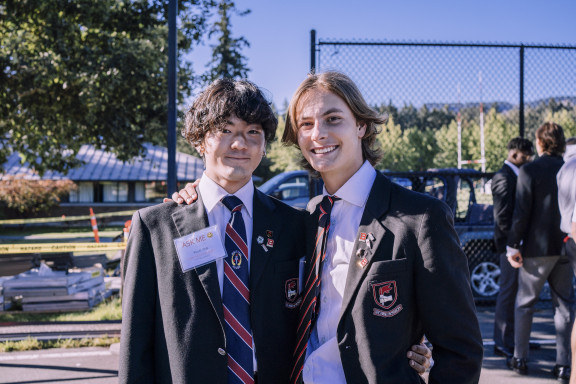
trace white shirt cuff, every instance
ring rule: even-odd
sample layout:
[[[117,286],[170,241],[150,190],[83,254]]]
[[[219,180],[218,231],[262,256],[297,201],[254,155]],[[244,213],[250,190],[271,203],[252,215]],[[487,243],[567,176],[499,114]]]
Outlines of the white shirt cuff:
[[[514,255],[519,252],[519,250],[508,246],[506,246],[506,257],[510,258],[511,257]]]

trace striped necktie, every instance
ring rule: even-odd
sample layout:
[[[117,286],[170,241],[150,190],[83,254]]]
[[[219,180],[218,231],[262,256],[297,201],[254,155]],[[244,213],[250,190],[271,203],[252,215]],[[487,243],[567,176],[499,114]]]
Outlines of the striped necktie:
[[[330,216],[333,205],[339,198],[333,196],[325,195],[317,209],[319,212],[318,227],[315,248],[309,271],[305,281],[304,295],[299,314],[299,322],[297,330],[297,342],[294,354],[294,364],[290,381],[293,383],[302,383],[302,371],[304,363],[309,336],[319,312],[319,304],[318,297],[320,293],[321,275],[322,266],[326,255],[326,245],[330,224]]]
[[[234,195],[223,197],[222,202],[231,212],[231,217],[226,227],[225,240],[225,247],[227,254],[224,265],[223,302],[224,309],[225,327],[228,355],[228,384],[254,384],[253,349],[252,335],[250,323],[250,299],[249,288],[248,251],[246,239],[246,229],[241,213],[242,201]]]

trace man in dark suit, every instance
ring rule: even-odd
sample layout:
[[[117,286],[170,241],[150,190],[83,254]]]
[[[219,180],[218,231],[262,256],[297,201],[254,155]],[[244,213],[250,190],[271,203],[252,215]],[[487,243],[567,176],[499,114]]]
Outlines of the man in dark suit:
[[[514,345],[514,307],[516,296],[518,270],[512,267],[506,258],[506,247],[507,237],[511,226],[514,207],[517,177],[520,167],[531,159],[533,155],[533,146],[531,141],[517,136],[507,143],[508,155],[502,167],[493,177],[491,183],[491,189],[493,197],[493,208],[495,225],[494,230],[494,242],[496,250],[500,255],[500,268],[501,272],[499,280],[500,290],[496,301],[494,327],[494,353],[509,358],[513,357]]]
[[[184,132],[188,140],[203,156],[206,168],[200,183],[198,201],[188,207],[170,203],[139,210],[134,214],[126,252],[123,300],[123,317],[119,377],[121,383],[253,383],[255,370],[259,383],[280,383],[288,381],[299,301],[298,288],[299,259],[306,254],[303,228],[307,215],[261,193],[252,184],[252,174],[265,153],[266,144],[274,138],[277,121],[268,103],[255,85],[247,81],[218,80],[207,88],[196,100],[188,112]],[[216,254],[222,243],[204,247],[202,241],[224,236],[231,213],[220,200],[231,193],[242,201],[241,215],[245,224],[248,252],[235,260],[234,268],[249,264],[248,298],[250,324],[244,335],[249,341],[243,340],[251,350],[249,360],[254,369],[238,375],[238,368],[229,356],[235,339],[227,333],[228,311],[224,298],[229,271],[223,259],[214,257],[227,254]],[[196,257],[206,257],[205,263],[197,263]]]
[[[401,364],[409,347],[425,335],[432,345],[434,364],[429,374],[429,381],[436,383],[477,383],[480,375],[483,347],[470,286],[467,261],[453,226],[453,216],[448,206],[434,198],[407,190],[395,184],[374,169],[381,155],[374,147],[378,126],[386,120],[367,105],[355,84],[345,75],[335,71],[311,75],[299,86],[290,102],[283,142],[299,146],[306,161],[304,165],[320,174],[325,184],[324,196],[313,199],[308,206],[318,224],[316,250],[308,257],[292,378],[293,382],[316,383],[418,383],[422,381],[416,373]]]
[[[574,293],[572,283],[573,274],[568,259],[561,255],[564,235],[559,227],[561,221],[558,200],[558,189],[556,181],[556,175],[563,164],[562,154],[565,147],[565,140],[562,127],[552,122],[547,122],[536,130],[536,147],[539,158],[521,168],[518,177],[512,226],[508,237],[507,248],[507,256],[511,265],[519,270],[515,317],[515,344],[514,357],[509,365],[516,372],[525,376],[528,372],[527,360],[529,349],[529,343],[534,307],[545,282],[549,282],[555,313],[556,343],[557,347],[556,364],[552,374],[559,379],[566,380],[570,375],[570,335],[573,318]]]

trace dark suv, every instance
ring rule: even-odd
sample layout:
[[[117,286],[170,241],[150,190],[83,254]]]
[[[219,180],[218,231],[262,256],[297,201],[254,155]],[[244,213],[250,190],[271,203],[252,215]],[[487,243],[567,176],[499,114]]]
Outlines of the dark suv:
[[[500,275],[499,256],[494,252],[493,233],[494,226],[492,208],[492,197],[490,189],[490,180],[493,174],[461,169],[434,169],[423,172],[397,172],[385,171],[381,172],[394,182],[412,190],[431,195],[444,201],[454,212],[455,228],[459,236],[462,247],[467,256],[470,270],[472,291],[476,299],[481,302],[493,302],[499,290],[499,279]],[[263,192],[276,197],[293,206],[304,208],[309,198],[322,193],[322,180],[310,178],[307,171],[302,170],[282,173],[274,177],[260,187]]]

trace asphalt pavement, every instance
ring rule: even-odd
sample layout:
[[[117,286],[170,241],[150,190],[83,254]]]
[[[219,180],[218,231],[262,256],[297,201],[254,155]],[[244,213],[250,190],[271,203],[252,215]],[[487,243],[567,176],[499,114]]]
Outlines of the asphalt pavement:
[[[73,384],[117,384],[118,345],[114,345],[110,348],[52,349],[37,351],[0,353],[0,383],[13,384],[60,383]],[[507,369],[504,358],[493,355],[493,348],[492,332],[494,307],[478,307],[477,312],[481,327],[485,349],[485,355],[479,384],[533,384],[558,383],[551,374],[555,359],[555,343],[553,317],[553,311],[549,308],[544,308],[535,313],[534,322],[531,341],[540,345],[540,349],[532,350],[528,365],[529,369],[529,376],[521,376]]]

